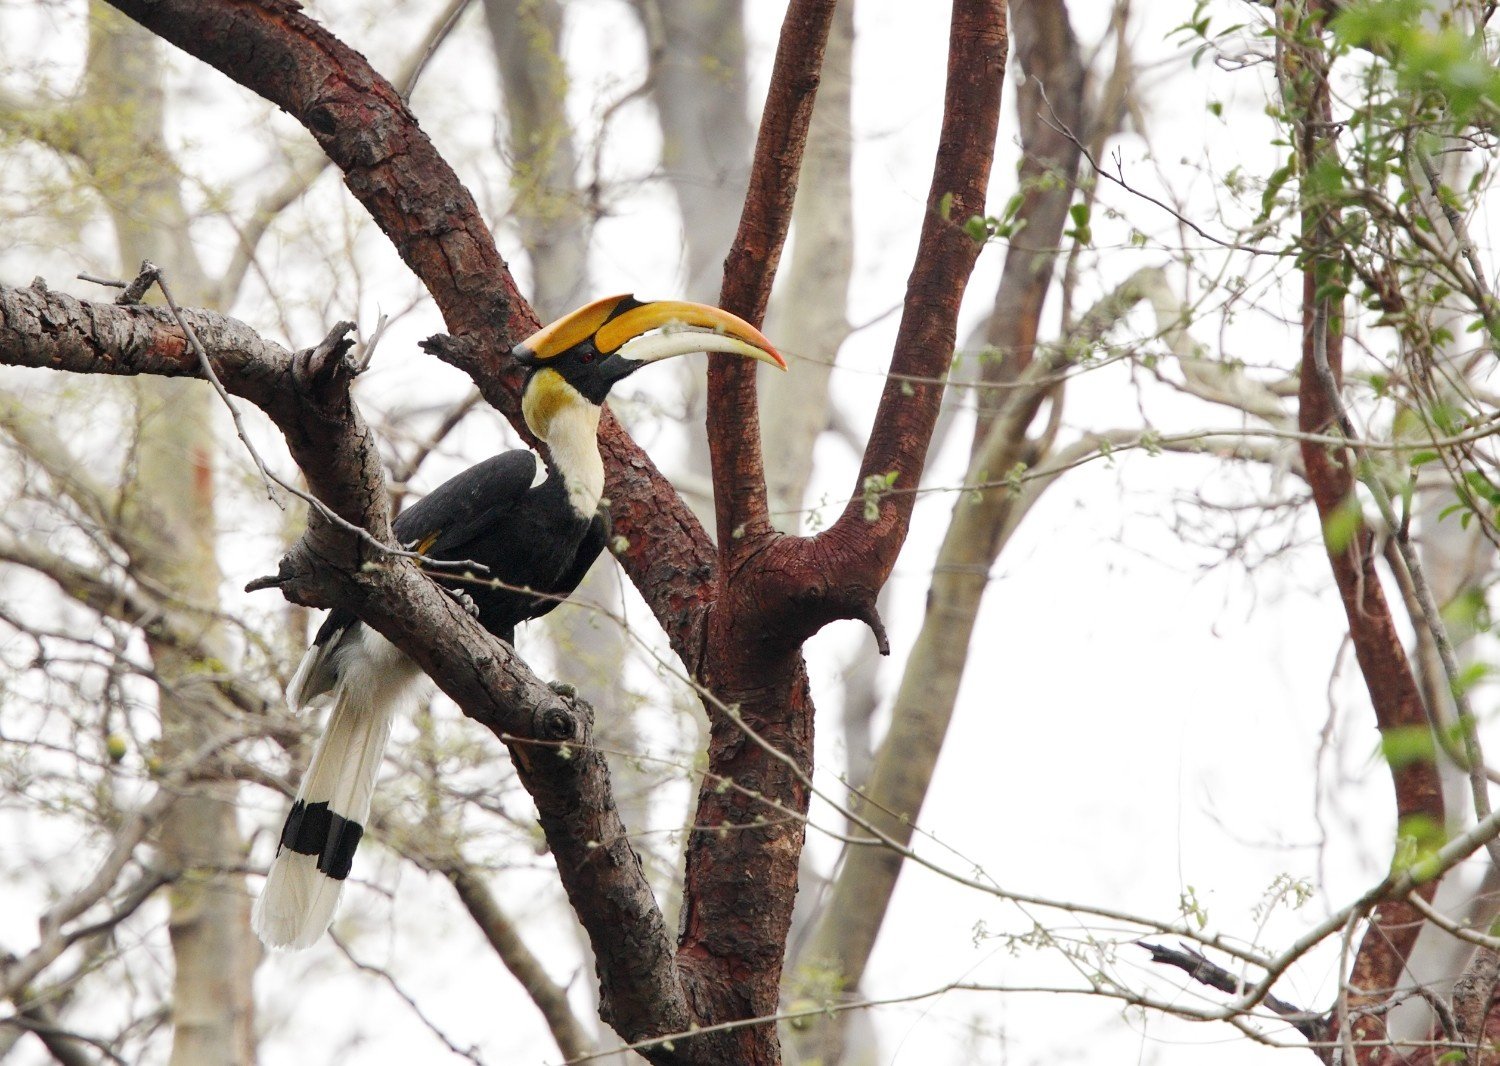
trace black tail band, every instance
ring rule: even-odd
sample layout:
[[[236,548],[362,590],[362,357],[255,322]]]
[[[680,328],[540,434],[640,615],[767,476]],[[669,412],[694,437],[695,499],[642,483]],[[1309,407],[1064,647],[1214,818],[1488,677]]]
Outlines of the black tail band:
[[[318,857],[317,869],[332,879],[344,880],[350,872],[354,854],[364,831],[362,825],[333,812],[326,801],[310,804],[298,799],[289,812],[281,835],[280,846],[295,852]]]

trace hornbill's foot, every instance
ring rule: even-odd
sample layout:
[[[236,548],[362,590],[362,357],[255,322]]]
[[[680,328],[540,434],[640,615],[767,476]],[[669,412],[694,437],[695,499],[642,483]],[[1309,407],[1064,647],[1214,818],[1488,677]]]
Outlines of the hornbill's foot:
[[[576,710],[591,715],[593,711],[592,704],[579,695],[575,687],[568,683],[554,680],[548,682],[548,687],[558,696],[569,704]]]
[[[442,586],[445,590],[467,614],[477,619],[480,612],[477,604],[469,594],[464,589]]]

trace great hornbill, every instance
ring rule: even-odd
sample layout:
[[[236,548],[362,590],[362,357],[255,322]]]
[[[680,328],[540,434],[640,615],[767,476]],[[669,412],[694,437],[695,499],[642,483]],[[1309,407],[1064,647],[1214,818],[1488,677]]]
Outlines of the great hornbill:
[[[609,521],[600,508],[605,473],[596,438],[602,405],[612,386],[650,362],[699,350],[738,354],[786,368],[783,360],[759,330],[726,311],[676,300],[643,303],[628,295],[598,300],[546,326],[511,351],[528,370],[522,394],[522,414],[534,435],[548,446],[545,460],[526,450],[507,451],[461,472],[402,513],[392,525],[397,542],[432,560],[471,561],[484,568],[481,578],[434,567],[432,577],[470,597],[482,625],[510,643],[517,623],[544,615],[575,589],[608,541]],[[418,666],[346,609],[334,609],[324,622],[287,688],[288,705],[298,711],[320,696],[332,703],[331,715],[283,828],[279,848],[255,909],[252,924],[269,947],[301,948],[312,944],[330,924],[369,810],[376,779],[395,714],[425,691]]]

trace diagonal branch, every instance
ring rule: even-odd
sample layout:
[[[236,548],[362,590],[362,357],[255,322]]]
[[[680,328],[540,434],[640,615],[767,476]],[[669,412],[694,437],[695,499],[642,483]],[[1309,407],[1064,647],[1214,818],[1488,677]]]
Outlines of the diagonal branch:
[[[1181,969],[1192,979],[1220,991],[1237,996],[1242,995],[1248,983],[1244,979],[1213,962],[1200,952],[1185,943],[1176,948],[1150,943],[1143,940],[1137,943],[1152,955],[1152,962]],[[1296,1006],[1268,993],[1261,1002],[1270,1010],[1283,1017],[1313,1044],[1326,1039],[1326,1018]]]
[[[856,498],[868,477],[894,474],[893,486],[909,487],[917,485],[941,399],[943,379],[955,349],[957,311],[981,245],[963,228],[966,220],[983,212],[996,138],[1009,30],[1004,6],[995,0],[965,0],[954,4],[943,121],[924,222],[886,385],[856,483]],[[910,498],[895,497],[880,503],[876,522],[865,521],[863,504],[855,500],[823,538],[847,550],[857,541],[861,556],[868,551],[887,572],[904,537],[911,510]]]
[[[441,873],[447,878],[466,909],[505,966],[523,986],[543,1016],[565,1059],[572,1060],[594,1051],[594,1045],[568,1002],[567,989],[553,981],[541,962],[525,943],[515,925],[503,911],[476,870],[459,856],[440,864]]]

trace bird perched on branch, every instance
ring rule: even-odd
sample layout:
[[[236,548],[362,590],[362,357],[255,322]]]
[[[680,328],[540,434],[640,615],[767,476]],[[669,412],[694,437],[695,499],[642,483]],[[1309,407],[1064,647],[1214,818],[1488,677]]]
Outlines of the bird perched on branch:
[[[483,626],[512,644],[516,624],[546,614],[575,589],[606,545],[610,523],[600,508],[605,470],[596,439],[602,405],[612,386],[649,363],[695,351],[741,354],[786,369],[784,360],[756,328],[724,310],[682,301],[641,302],[630,296],[613,296],[590,304],[550,324],[511,350],[527,370],[521,405],[526,424],[549,451],[545,459],[527,450],[510,451],[485,460],[449,480],[400,515],[392,526],[398,542],[428,559],[477,562],[486,572],[477,580],[434,568],[434,578],[467,594]],[[252,917],[255,931],[268,946],[300,949],[313,943],[329,925],[360,838],[394,716],[423,693],[421,670],[412,661],[346,609],[334,609],[324,622],[287,688],[288,703],[296,711],[321,698],[332,704],[330,718],[282,831],[280,845]]]

